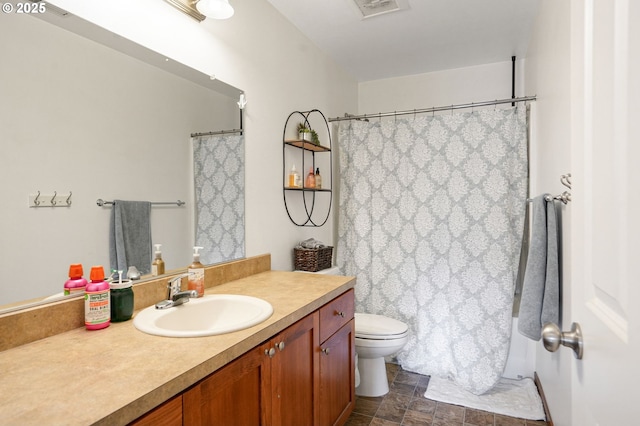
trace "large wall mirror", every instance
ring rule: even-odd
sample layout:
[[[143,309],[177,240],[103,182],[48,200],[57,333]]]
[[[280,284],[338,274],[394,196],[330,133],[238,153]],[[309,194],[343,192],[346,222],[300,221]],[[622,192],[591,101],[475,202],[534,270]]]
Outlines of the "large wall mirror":
[[[194,184],[191,134],[239,128],[241,119],[238,104],[240,90],[167,58],[71,15],[48,12],[40,17],[5,13],[0,26],[0,53],[3,63],[0,72],[0,136],[2,151],[0,158],[0,181],[2,186],[0,232],[0,268],[5,277],[0,287],[0,310],[14,309],[24,302],[32,303],[61,294],[70,263],[83,263],[86,278],[92,265],[103,265],[108,274],[110,205],[98,206],[97,199],[108,201],[116,199],[158,202],[185,201],[184,205],[153,205],[151,211],[152,242],[161,244],[167,272],[183,269],[191,263],[194,240]],[[30,197],[39,192],[44,201],[53,194],[61,194],[56,201],[71,204],[63,207],[31,207]]]

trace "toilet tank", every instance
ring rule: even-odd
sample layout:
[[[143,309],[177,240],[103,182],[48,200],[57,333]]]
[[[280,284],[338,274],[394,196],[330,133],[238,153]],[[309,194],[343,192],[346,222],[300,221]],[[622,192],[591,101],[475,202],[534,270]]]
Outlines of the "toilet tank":
[[[302,272],[316,274],[338,275],[342,275],[340,269],[336,266],[333,267],[321,270],[316,272],[302,271],[295,271],[298,272]]]

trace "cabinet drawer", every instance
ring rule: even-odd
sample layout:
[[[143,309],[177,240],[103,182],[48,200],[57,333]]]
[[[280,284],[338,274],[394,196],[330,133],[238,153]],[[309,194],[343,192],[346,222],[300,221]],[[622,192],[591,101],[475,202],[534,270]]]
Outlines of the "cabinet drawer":
[[[320,317],[319,321],[320,335],[320,342],[323,342],[327,339],[345,324],[349,322],[354,316],[354,290],[351,289],[319,309]]]

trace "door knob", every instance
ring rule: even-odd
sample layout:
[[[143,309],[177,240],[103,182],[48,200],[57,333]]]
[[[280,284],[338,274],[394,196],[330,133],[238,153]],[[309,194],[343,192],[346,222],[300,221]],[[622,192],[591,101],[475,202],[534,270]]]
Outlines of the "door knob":
[[[581,329],[579,324],[574,322],[571,326],[571,330],[567,332],[562,332],[556,324],[552,323],[547,323],[543,326],[542,333],[542,337],[544,348],[551,352],[554,352],[562,345],[573,349],[575,357],[578,359],[582,359],[583,351],[583,339]]]

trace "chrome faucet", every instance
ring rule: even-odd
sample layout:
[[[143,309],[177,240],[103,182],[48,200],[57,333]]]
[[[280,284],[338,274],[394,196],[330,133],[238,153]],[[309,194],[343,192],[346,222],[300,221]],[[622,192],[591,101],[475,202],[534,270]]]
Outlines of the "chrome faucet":
[[[155,304],[156,309],[165,309],[183,304],[187,302],[192,298],[197,298],[199,293],[195,290],[187,291],[181,291],[181,283],[182,279],[189,276],[189,273],[185,273],[176,276],[168,280],[167,285],[167,299],[159,302]]]

